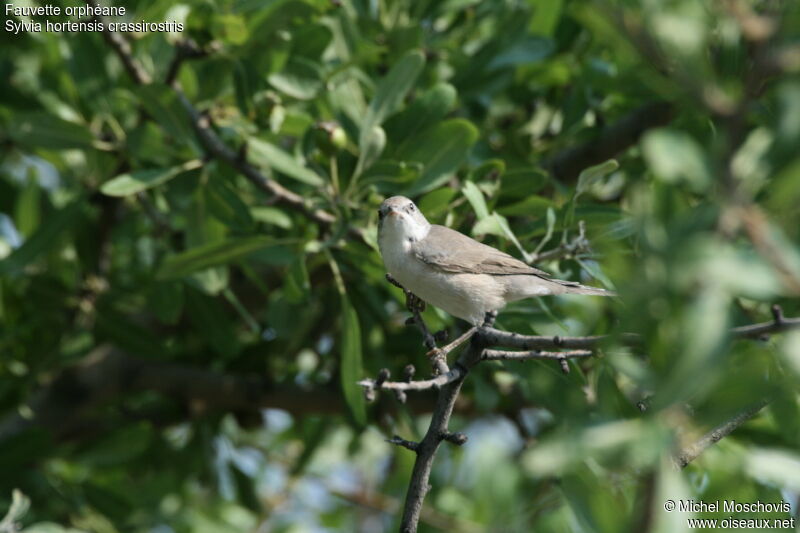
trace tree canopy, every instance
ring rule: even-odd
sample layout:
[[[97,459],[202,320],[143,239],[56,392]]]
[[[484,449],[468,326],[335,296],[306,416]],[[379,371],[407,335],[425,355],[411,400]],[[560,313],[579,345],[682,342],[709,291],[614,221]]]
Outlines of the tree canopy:
[[[56,532],[333,531],[689,532],[691,517],[788,520],[800,513],[800,80],[800,3],[775,0],[499,0],[269,0],[116,0],[125,16],[6,15],[14,24],[79,22],[83,32],[17,31],[7,23],[0,35],[0,482],[0,531]],[[377,206],[389,195],[410,196],[431,222],[454,228],[564,279],[616,290],[617,298],[562,296],[518,301],[501,311],[494,325],[458,347],[446,346],[468,326],[390,285],[377,248]],[[778,510],[669,510],[667,502],[784,503]],[[421,329],[433,334],[446,356],[428,358]]]

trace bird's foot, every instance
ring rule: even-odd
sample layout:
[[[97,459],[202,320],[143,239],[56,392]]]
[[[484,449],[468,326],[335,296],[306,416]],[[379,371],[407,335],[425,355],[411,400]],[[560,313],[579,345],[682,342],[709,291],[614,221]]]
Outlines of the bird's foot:
[[[421,299],[410,291],[404,289],[405,294],[406,298],[406,306],[409,312],[416,314],[424,312],[426,308],[426,303]]]
[[[485,313],[484,321],[481,327],[492,327],[498,315],[498,310],[493,310],[495,311],[490,311]]]

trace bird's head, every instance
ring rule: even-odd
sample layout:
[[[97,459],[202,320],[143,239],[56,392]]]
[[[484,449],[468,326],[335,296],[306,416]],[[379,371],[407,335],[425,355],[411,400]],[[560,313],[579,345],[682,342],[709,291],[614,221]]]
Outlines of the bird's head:
[[[384,200],[378,210],[379,218],[379,238],[383,239],[387,238],[393,241],[418,241],[426,236],[430,228],[430,224],[411,200],[402,196],[395,196]]]

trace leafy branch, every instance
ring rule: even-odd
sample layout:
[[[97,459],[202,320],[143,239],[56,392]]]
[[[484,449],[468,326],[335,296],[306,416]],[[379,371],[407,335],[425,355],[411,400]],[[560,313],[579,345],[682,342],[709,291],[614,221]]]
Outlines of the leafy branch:
[[[333,226],[338,219],[328,211],[314,207],[303,197],[263,174],[259,169],[246,161],[246,144],[242,144],[242,149],[238,153],[226,145],[224,141],[215,132],[209,115],[200,111],[189,101],[177,80],[179,70],[185,59],[200,57],[205,54],[189,44],[178,48],[176,55],[169,69],[167,80],[190,119],[193,130],[206,152],[207,156],[224,162],[233,168],[259,189],[271,196],[276,203],[286,206],[305,215],[311,220],[325,227]],[[129,43],[120,33],[109,30],[107,24],[103,33],[106,41],[117,55],[133,81],[138,85],[150,85],[153,81],[152,76],[141,66],[134,56]],[[352,236],[362,241],[365,241],[365,232],[360,228],[351,225],[346,231]]]
[[[422,380],[412,380],[414,372],[406,372],[406,381],[389,381],[390,373],[387,369],[381,370],[377,379],[366,379],[359,382],[368,399],[374,399],[378,390],[393,391],[402,402],[406,399],[405,392],[436,391],[437,397],[432,419],[425,435],[419,442],[410,441],[396,435],[386,441],[413,451],[416,455],[415,465],[409,483],[401,524],[401,533],[416,533],[425,496],[430,488],[429,481],[435,456],[441,442],[447,441],[460,446],[467,441],[467,435],[449,431],[449,423],[458,394],[470,370],[482,361],[512,360],[558,360],[563,372],[569,373],[568,360],[592,357],[597,347],[612,337],[607,335],[572,337],[531,336],[498,330],[488,326],[472,328],[462,337],[471,338],[471,342],[458,358],[455,364],[444,373],[437,371],[437,365],[434,361],[434,377]],[[762,409],[768,403],[764,400],[734,417],[675,455],[676,465],[684,467],[707,448],[723,438]],[[773,321],[731,328],[730,334],[734,338],[758,338],[770,333],[800,328],[800,318],[785,318],[779,306],[773,305]],[[428,331],[418,311],[409,307],[416,316],[407,323],[417,325],[425,335]],[[430,350],[443,360],[458,344]],[[623,342],[636,343],[640,340],[636,334],[623,334],[615,337]],[[403,289],[407,299],[417,298],[393,279],[391,283]],[[560,351],[543,351],[547,348],[568,348]],[[516,351],[494,349],[498,347],[516,348]]]

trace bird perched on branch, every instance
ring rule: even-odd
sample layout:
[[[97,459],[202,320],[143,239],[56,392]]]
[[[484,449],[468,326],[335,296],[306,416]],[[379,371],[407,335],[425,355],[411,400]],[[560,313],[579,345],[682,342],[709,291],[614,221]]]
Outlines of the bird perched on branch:
[[[562,294],[576,294],[610,296],[613,292],[598,288],[585,286],[576,282],[553,279],[546,273],[492,247],[483,244],[459,232],[443,226],[430,224],[411,200],[400,195],[385,199],[379,209],[378,243],[387,272],[406,289],[424,301],[476,326],[482,325],[488,313],[494,313],[510,302],[531,297]]]

